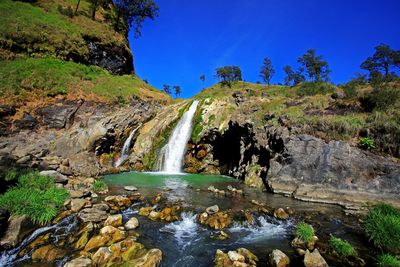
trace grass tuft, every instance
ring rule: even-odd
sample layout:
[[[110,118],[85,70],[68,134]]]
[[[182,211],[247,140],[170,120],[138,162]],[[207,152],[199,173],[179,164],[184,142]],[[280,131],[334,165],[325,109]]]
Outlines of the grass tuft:
[[[391,255],[387,254],[381,254],[383,255],[379,255],[377,259],[377,266],[380,267],[400,267],[400,260],[399,260],[395,257]]]
[[[106,183],[104,181],[96,180],[93,185],[93,190],[96,192],[103,191],[107,189],[108,189],[108,187]]]
[[[357,255],[356,251],[355,250],[351,244],[346,241],[339,238],[337,238],[333,236],[331,236],[329,241],[329,245],[331,249],[335,251],[340,257],[345,258],[350,257],[348,256],[353,256]]]
[[[301,222],[296,225],[296,237],[305,242],[308,242],[313,241],[313,238],[315,234],[314,230],[312,226],[304,222]]]

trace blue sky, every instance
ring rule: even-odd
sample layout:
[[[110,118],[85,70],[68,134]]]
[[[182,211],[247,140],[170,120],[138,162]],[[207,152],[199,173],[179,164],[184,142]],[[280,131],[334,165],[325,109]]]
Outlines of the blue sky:
[[[263,59],[266,55],[271,59],[276,70],[272,83],[282,82],[284,77],[283,66],[287,64],[297,66],[297,60],[308,48],[313,48],[327,60],[332,71],[331,80],[335,83],[341,83],[349,80],[357,73],[361,62],[373,53],[374,47],[380,43],[387,43],[395,49],[400,49],[400,0],[394,0],[240,0],[204,0],[200,1],[184,0],[155,0],[160,8],[159,18],[146,21],[142,29],[142,37],[134,39],[132,33],[128,36],[134,55],[134,63],[137,75],[161,90],[163,84],[182,86],[182,97],[191,97],[200,91],[203,87],[207,87],[217,82],[214,76],[215,68],[227,65],[238,65],[242,70],[243,79],[252,82],[261,81],[259,74]],[[207,77],[204,84],[198,79],[203,74]]]

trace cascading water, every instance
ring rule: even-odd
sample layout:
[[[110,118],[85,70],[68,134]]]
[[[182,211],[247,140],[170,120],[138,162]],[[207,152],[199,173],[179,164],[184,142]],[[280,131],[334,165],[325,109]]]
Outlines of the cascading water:
[[[137,127],[131,132],[129,136],[124,143],[123,148],[122,148],[120,157],[115,163],[115,167],[118,167],[128,158],[129,154],[128,154],[131,143],[132,140],[134,135],[139,128],[140,128],[141,124],[139,124],[138,127]]]
[[[193,101],[188,111],[185,112],[175,128],[172,133],[169,139],[167,144],[161,149],[160,155],[158,161],[158,170],[167,173],[181,173],[182,164],[186,146],[191,134],[191,128],[192,120],[197,108],[198,101]]]

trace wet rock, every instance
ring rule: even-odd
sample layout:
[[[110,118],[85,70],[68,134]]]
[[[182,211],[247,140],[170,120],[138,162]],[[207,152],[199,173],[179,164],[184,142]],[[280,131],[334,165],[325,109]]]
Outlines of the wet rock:
[[[283,208],[277,208],[279,209],[275,209],[274,213],[274,217],[280,220],[286,220],[290,217],[289,216],[285,211]]]
[[[245,257],[247,263],[248,263],[253,266],[256,266],[258,261],[259,261],[258,257],[250,251],[248,249],[244,248],[241,248],[237,249],[237,252]]]
[[[54,245],[47,245],[42,247],[41,247],[36,250],[33,252],[31,257],[33,261],[50,262],[54,262],[54,261],[62,258],[66,255],[67,251],[64,249],[55,247]]]
[[[110,237],[108,236],[102,235],[99,235],[92,237],[88,242],[83,250],[89,252],[105,245],[110,241]]]
[[[135,259],[127,262],[131,265],[129,266],[136,266],[151,267],[155,267],[160,265],[162,258],[162,251],[158,249],[150,249],[146,254],[137,259]]]
[[[226,232],[222,231],[219,232],[219,233],[215,235],[211,235],[210,238],[220,240],[225,240],[229,238],[229,236]]]
[[[137,191],[138,189],[134,186],[125,186],[124,189],[128,191]]]
[[[248,250],[244,248],[240,248],[235,251],[230,251],[227,253],[222,252],[224,251],[217,249],[214,261],[214,266],[228,267],[237,266],[239,267],[244,266],[257,266],[258,258],[252,253]]]
[[[59,183],[66,184],[68,183],[68,177],[54,170],[48,170],[44,171],[42,171],[38,174],[45,176],[48,176],[53,178],[55,183]]]
[[[33,228],[34,226],[32,222],[28,217],[24,215],[25,216],[11,216],[9,219],[8,227],[5,234],[1,239],[0,242],[0,246],[5,247],[3,248],[9,249],[14,247],[20,243],[28,234],[34,230]]]
[[[86,208],[82,210],[78,213],[78,217],[81,221],[86,222],[100,222],[107,219],[108,215],[107,212],[109,209],[108,205],[104,204],[96,204],[91,208]]]
[[[84,231],[81,235],[76,243],[75,242],[74,248],[78,250],[84,249],[84,248],[88,242],[89,240],[89,231]]]
[[[245,257],[237,252],[235,251],[229,251],[228,254],[229,259],[234,262],[236,261],[243,262],[245,261]]]
[[[81,258],[77,258],[70,261],[66,263],[63,267],[88,267],[92,266],[92,260],[88,258],[83,257]]]
[[[71,202],[71,211],[76,212],[80,211],[85,205],[87,201],[88,200],[82,199],[72,199]]]
[[[69,190],[70,197],[73,198],[81,198],[86,196],[87,194],[88,196],[88,192],[86,192],[82,190]]]
[[[312,253],[308,250],[306,250],[306,251],[303,262],[305,267],[328,267],[328,265],[325,260],[320,254],[317,248]]]
[[[130,206],[131,206],[132,202],[130,198],[123,196],[117,195],[119,196],[107,196],[105,199],[105,201],[109,203],[112,209],[117,210],[126,208]]]
[[[155,221],[159,219],[160,217],[160,213],[155,211],[151,211],[149,214],[149,216],[148,216],[150,220]]]
[[[206,207],[206,212],[210,215],[217,213],[219,210],[219,209],[218,205],[215,205],[211,206],[207,208]]]
[[[159,194],[151,201],[152,205],[155,205],[159,203],[161,199],[161,194]]]
[[[133,230],[137,228],[138,226],[139,228],[139,222],[137,218],[133,217],[131,218],[126,222],[125,226],[124,226],[126,230]]]
[[[173,221],[179,220],[178,219],[178,212],[180,211],[181,207],[177,205],[171,207],[167,207],[161,210],[160,215],[160,219],[168,222]]]
[[[18,129],[31,129],[35,128],[38,122],[33,116],[28,113],[24,113],[21,119],[15,121],[14,124]]]
[[[118,227],[122,225],[122,215],[120,214],[116,214],[118,215],[109,215],[104,224],[106,226],[111,226]]]
[[[198,159],[203,159],[207,154],[208,153],[204,150],[201,150],[197,152],[196,157]]]
[[[108,236],[111,238],[111,242],[113,243],[123,239],[126,237],[126,232],[124,231],[119,230],[119,229],[109,225],[104,227],[100,230],[100,234],[104,236]]]
[[[221,211],[211,215],[205,212],[200,215],[198,219],[200,224],[206,225],[216,230],[220,230],[225,228],[229,226],[232,222],[232,214],[229,212],[225,211]]]
[[[111,250],[107,247],[101,247],[93,254],[92,259],[92,261],[94,266],[106,266],[106,265],[112,256],[112,254]]]
[[[275,267],[285,267],[289,266],[290,262],[290,260],[288,256],[281,251],[277,249],[274,249],[269,256],[269,260],[270,266]]]
[[[139,213],[138,214],[142,216],[149,216],[150,212],[154,209],[151,207],[143,207],[139,209]]]

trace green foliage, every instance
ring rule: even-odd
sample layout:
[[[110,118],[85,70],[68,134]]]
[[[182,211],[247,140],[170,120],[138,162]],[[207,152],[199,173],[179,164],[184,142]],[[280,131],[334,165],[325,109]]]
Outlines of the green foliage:
[[[74,10],[69,6],[66,8],[65,8],[60,5],[58,5],[58,10],[60,13],[61,14],[67,16],[71,18],[74,16]]]
[[[375,148],[375,143],[374,139],[373,139],[370,137],[361,137],[360,140],[360,146],[365,149],[367,150],[371,150]]]
[[[365,231],[369,239],[378,247],[388,251],[398,251],[400,248],[400,211],[392,206],[387,204],[382,203],[374,206],[369,212],[365,221]]]
[[[298,57],[298,61],[307,72],[311,80],[316,82],[323,81],[328,81],[329,79],[329,74],[330,72],[329,67],[327,62],[322,59],[322,56],[318,55],[316,55],[316,51],[312,49],[309,49],[304,55],[299,58]]]
[[[93,185],[93,190],[96,192],[103,191],[107,189],[108,188],[107,184],[103,181],[99,180],[96,180]]]
[[[5,176],[5,181],[12,181],[16,180],[18,176],[18,172],[16,168],[10,168],[10,169],[6,171]]]
[[[311,96],[319,94],[323,94],[332,93],[335,91],[335,87],[333,85],[323,82],[307,82],[300,84],[297,93],[300,96]]]
[[[7,191],[4,195],[0,196],[0,206],[5,207],[12,215],[27,215],[33,222],[40,224],[45,224],[51,221],[57,214],[59,210],[68,196],[68,192],[64,189],[56,188],[53,179],[50,177],[40,175],[36,172],[26,172],[18,177],[18,182],[17,186]]]
[[[241,69],[237,66],[225,66],[216,69],[216,77],[221,80],[221,84],[231,86],[231,83],[235,81],[242,81],[242,76]]]
[[[350,257],[348,256],[353,256],[357,255],[356,251],[355,250],[351,244],[346,241],[339,238],[337,238],[333,236],[331,236],[329,241],[329,245],[331,249],[335,251],[340,257],[345,258]]]
[[[400,89],[398,88],[386,85],[379,87],[375,87],[372,92],[360,98],[360,100],[363,107],[366,111],[387,111],[393,108],[400,108]]]
[[[296,237],[305,242],[308,242],[313,241],[313,238],[315,234],[312,226],[304,222],[301,222],[296,225]]]
[[[399,260],[395,257],[391,255],[387,254],[382,254],[378,256],[377,261],[377,266],[380,267],[400,267],[400,260]]]
[[[272,62],[269,58],[265,58],[263,62],[263,65],[260,72],[260,76],[264,81],[265,82],[269,85],[272,77],[275,73],[275,71],[273,67]]]

